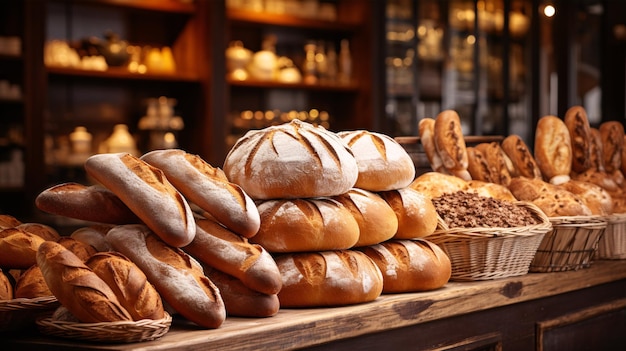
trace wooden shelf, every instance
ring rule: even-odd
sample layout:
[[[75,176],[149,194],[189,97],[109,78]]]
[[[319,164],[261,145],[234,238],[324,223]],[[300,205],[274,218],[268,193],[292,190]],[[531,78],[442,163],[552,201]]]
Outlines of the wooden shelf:
[[[167,73],[150,73],[142,74],[129,72],[126,68],[118,67],[109,67],[106,71],[86,70],[73,68],[57,67],[47,67],[46,69],[48,74],[54,76],[62,76],[73,77],[110,79],[119,80],[153,81],[176,82],[189,82],[191,83],[200,82],[200,78],[197,76],[192,74],[176,73],[171,74]]]
[[[227,18],[232,22],[240,24],[245,24],[263,26],[268,26],[291,27],[303,29],[312,29],[321,31],[334,32],[341,31],[350,32],[354,32],[360,29],[361,25],[357,23],[353,23],[338,21],[330,21],[289,15],[249,11],[231,8],[226,11]]]
[[[256,88],[265,89],[297,89],[315,91],[342,92],[356,92],[358,89],[358,84],[354,83],[340,85],[342,84],[330,84],[326,83],[318,84],[292,83],[283,83],[275,81],[270,81],[248,80],[243,81],[228,79],[227,81],[231,86],[236,87]]]
[[[74,0],[66,0],[69,2],[80,3],[80,2],[92,5],[97,5],[108,6],[149,11],[186,14],[193,14],[196,9],[192,1],[174,0],[94,0],[84,0],[80,1]]]

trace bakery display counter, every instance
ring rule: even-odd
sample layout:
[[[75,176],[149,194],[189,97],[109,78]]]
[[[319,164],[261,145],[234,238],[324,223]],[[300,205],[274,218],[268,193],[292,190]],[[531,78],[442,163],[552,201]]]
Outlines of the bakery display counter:
[[[590,268],[556,273],[530,273],[523,276],[476,282],[449,282],[444,288],[428,292],[383,295],[371,303],[331,308],[301,309],[281,309],[277,315],[267,318],[240,318],[228,317],[220,329],[201,329],[176,317],[170,331],[159,340],[130,344],[91,343],[46,337],[32,331],[1,335],[3,349],[20,350],[273,350],[300,349],[397,349],[530,350],[622,349],[626,344],[626,337],[623,332],[626,328],[626,260],[603,260],[594,262]]]

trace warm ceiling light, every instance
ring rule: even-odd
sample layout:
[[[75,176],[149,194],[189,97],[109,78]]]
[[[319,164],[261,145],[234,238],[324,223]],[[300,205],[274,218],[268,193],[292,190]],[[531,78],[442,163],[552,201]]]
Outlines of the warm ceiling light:
[[[550,5],[546,5],[544,8],[544,14],[546,17],[550,17],[554,16],[556,11],[554,7],[555,6]]]

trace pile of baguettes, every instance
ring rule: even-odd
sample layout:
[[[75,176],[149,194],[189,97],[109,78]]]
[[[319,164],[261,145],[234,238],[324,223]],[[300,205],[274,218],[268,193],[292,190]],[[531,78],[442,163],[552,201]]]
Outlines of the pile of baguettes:
[[[8,214],[0,217],[0,267],[12,271],[34,270],[31,275],[16,273],[17,287],[14,297],[35,297],[17,292],[22,285],[36,286],[57,297],[62,306],[52,317],[74,319],[79,322],[123,321],[162,317],[165,311],[178,313],[190,321],[207,328],[218,328],[227,316],[267,317],[276,314],[280,307],[335,306],[372,301],[382,293],[431,290],[446,285],[451,273],[450,260],[439,247],[421,238],[433,233],[437,225],[436,210],[430,199],[410,186],[415,177],[415,168],[409,155],[392,137],[368,131],[348,131],[337,133],[295,120],[289,123],[249,132],[236,143],[227,156],[222,170],[210,165],[199,157],[177,149],[151,151],[138,158],[128,154],[98,154],[89,158],[84,166],[94,185],[65,183],[43,190],[36,199],[36,207],[48,213],[94,222],[68,235],[43,238]]]
[[[550,115],[542,117],[537,123],[533,153],[518,135],[509,135],[500,142],[481,143],[474,146],[466,146],[458,114],[449,110],[441,112],[436,118],[421,119],[419,126],[420,140],[436,176],[428,173],[415,180],[414,187],[424,192],[433,187],[439,187],[432,196],[445,192],[464,190],[478,187],[484,190],[483,194],[505,200],[515,200],[533,202],[549,217],[607,215],[626,212],[626,184],[624,177],[626,162],[622,162],[622,157],[626,157],[624,126],[618,121],[603,122],[598,128],[591,128],[585,109],[580,106],[572,106],[563,119]]]

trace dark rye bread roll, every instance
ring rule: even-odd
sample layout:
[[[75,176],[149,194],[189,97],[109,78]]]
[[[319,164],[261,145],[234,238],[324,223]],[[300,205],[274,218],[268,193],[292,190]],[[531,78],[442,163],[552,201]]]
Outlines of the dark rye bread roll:
[[[382,274],[374,262],[366,255],[360,251],[348,250],[340,250],[336,251],[327,251],[283,254],[275,257],[283,280],[283,287],[278,294],[280,305],[288,308],[299,307],[342,306],[372,301],[379,297],[383,288],[383,279]]]
[[[556,185],[569,181],[572,161],[572,154],[571,139],[566,125],[561,119],[555,116],[548,115],[539,119],[536,129],[534,153],[536,161],[545,180]]]
[[[263,246],[269,253],[278,253],[333,250],[347,249],[353,247],[359,239],[359,224],[350,211],[340,202],[330,198],[320,197],[321,198],[269,200],[258,203],[258,207],[261,218],[261,224],[258,234],[248,240]]]
[[[144,154],[141,159],[163,171],[168,179],[188,200],[207,212],[220,223],[236,233],[249,238],[257,233],[260,223],[259,213],[253,201],[238,184],[230,183],[222,170],[212,166],[197,155],[190,154],[182,150],[174,149],[157,150]]]
[[[571,171],[579,173],[583,172],[591,167],[591,160],[590,156],[591,146],[591,133],[586,111],[583,106],[571,106],[566,112],[564,122],[569,132],[572,150],[572,162]]]
[[[518,176],[522,176],[528,178],[537,178],[541,179],[542,175],[533,155],[524,141],[519,135],[511,134],[504,139],[501,143],[501,147],[504,153],[508,156],[517,172]]]
[[[370,257],[379,268],[383,276],[383,293],[397,293],[434,290],[444,286],[449,280],[451,276],[451,263],[449,258],[441,248],[426,240],[397,240],[393,239],[383,243],[358,249]]]
[[[415,177],[415,167],[411,158],[404,148],[390,136],[380,133],[363,130],[357,130],[353,131],[343,131],[336,134],[345,141],[350,148],[357,162],[359,173],[356,183],[354,187],[376,192],[381,191],[393,190],[403,188],[409,185]]]
[[[96,154],[87,159],[84,165],[85,169],[90,176],[117,195],[147,226],[164,241],[170,245],[177,247],[185,246],[192,241],[196,230],[193,214],[186,200],[168,180],[162,171],[140,159],[127,153],[119,153],[115,154]]]
[[[251,130],[239,139],[227,155],[222,168],[230,181],[239,185],[254,199],[304,198],[339,195],[346,192],[355,185],[359,172],[356,159],[345,142],[334,133],[321,127],[316,127],[311,124],[297,120],[259,130]]]

